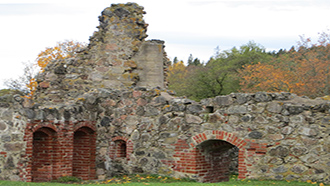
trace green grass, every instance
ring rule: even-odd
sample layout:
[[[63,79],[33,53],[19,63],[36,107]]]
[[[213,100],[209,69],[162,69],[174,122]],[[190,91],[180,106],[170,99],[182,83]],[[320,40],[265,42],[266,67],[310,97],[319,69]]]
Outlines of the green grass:
[[[96,186],[105,185],[103,186],[111,185],[115,185],[140,186],[144,186],[148,185],[153,186],[187,186],[185,185],[194,186],[323,186],[323,183],[319,183],[308,181],[310,182],[299,182],[291,181],[293,182],[285,181],[272,181],[242,180],[238,180],[234,176],[229,182],[213,183],[199,183],[192,180],[186,179],[178,179],[174,178],[155,175],[133,175],[129,176],[115,177],[105,181],[92,181],[76,183],[56,183],[52,182],[48,183],[36,183],[18,182],[4,181],[0,181],[0,186],[74,186],[81,185],[92,186]]]

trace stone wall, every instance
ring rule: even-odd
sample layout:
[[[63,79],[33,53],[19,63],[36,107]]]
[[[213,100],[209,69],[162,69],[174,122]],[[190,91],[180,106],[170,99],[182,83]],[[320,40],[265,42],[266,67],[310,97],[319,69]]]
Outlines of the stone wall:
[[[286,93],[278,93],[234,94],[203,100],[199,103],[187,99],[171,97],[168,92],[155,89],[147,91],[136,90],[124,93],[122,97],[112,98],[106,98],[101,102],[116,104],[111,107],[106,106],[102,109],[105,113],[98,123],[98,143],[100,150],[97,156],[99,160],[105,160],[97,162],[97,172],[106,176],[110,176],[119,173],[141,173],[153,173],[170,175],[180,177],[189,177],[202,181],[223,181],[228,180],[228,172],[230,160],[228,151],[234,147],[239,148],[238,163],[239,178],[251,178],[301,180],[314,180],[320,182],[329,182],[327,166],[330,164],[327,147],[330,142],[327,138],[329,123],[329,102],[321,99],[311,100]],[[129,150],[126,157],[108,156],[114,147],[110,145],[113,138],[118,136],[125,139],[127,143],[133,144],[133,150]],[[218,170],[219,166],[213,162],[226,161],[227,167],[222,166],[223,170]]]
[[[20,95],[12,95],[8,94],[0,97],[0,180],[20,180],[19,174],[21,169],[20,167],[25,159],[21,157],[25,155],[26,144],[23,139],[26,121],[26,117],[22,117],[22,113],[25,113],[26,111],[21,105],[24,101]]]
[[[66,175],[79,177],[83,179],[105,179],[117,174],[146,173],[192,178],[202,182],[212,182],[227,181],[231,173],[238,173],[240,179],[265,179],[310,180],[329,183],[330,147],[329,133],[330,123],[330,102],[321,98],[313,100],[288,93],[270,93],[260,92],[253,94],[234,93],[229,95],[210,98],[197,102],[184,98],[175,97],[172,91],[166,89],[166,71],[168,62],[162,41],[157,40],[145,41],[147,24],[142,20],[143,8],[133,3],[115,5],[105,9],[100,17],[99,31],[94,34],[88,47],[80,52],[76,58],[52,62],[38,78],[39,85],[33,101],[25,99],[18,95],[7,95],[0,98],[0,180],[47,181]]]

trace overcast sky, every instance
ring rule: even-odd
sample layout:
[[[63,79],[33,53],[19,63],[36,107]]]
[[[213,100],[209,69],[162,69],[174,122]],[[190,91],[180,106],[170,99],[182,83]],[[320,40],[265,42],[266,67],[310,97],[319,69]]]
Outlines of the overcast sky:
[[[170,60],[176,56],[180,59],[186,61],[191,54],[205,62],[214,54],[214,50],[218,45],[221,50],[226,50],[236,46],[238,47],[252,40],[262,45],[268,50],[288,49],[299,41],[299,35],[310,37],[316,41],[319,32],[327,31],[330,26],[330,0],[324,0],[168,0],[164,1],[150,0],[135,0],[139,5],[144,6],[146,11],[145,20],[149,25],[148,30],[149,39],[160,39],[165,41],[166,51]],[[5,88],[1,85],[5,79],[14,78],[22,74],[22,62],[34,62],[39,52],[47,47],[55,46],[57,41],[72,40],[87,42],[98,25],[98,17],[103,9],[114,3],[125,3],[129,1],[115,0],[95,0],[91,1],[83,0],[0,0],[0,64],[0,88]]]

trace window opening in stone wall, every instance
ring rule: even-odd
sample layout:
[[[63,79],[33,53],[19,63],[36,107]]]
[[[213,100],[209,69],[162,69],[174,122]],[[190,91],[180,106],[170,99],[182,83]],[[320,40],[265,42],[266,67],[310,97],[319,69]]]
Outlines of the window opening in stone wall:
[[[201,143],[198,147],[200,151],[199,160],[200,158],[199,165],[200,169],[199,172],[203,173],[199,175],[203,182],[216,182],[229,181],[230,176],[233,174],[238,174],[238,151],[239,149],[235,146],[225,141],[219,140],[208,140]]]
[[[209,113],[214,113],[214,107],[212,106],[206,106],[206,112]]]
[[[35,182],[47,182],[52,180],[54,175],[54,173],[58,171],[56,166],[55,166],[57,162],[59,154],[56,150],[58,145],[57,143],[56,132],[53,130],[49,128],[44,127],[39,129],[33,133],[33,137],[32,164],[32,168],[31,172],[32,176],[32,181]]]
[[[115,157],[120,158],[126,158],[127,154],[127,146],[125,141],[123,140],[116,140],[115,143]]]

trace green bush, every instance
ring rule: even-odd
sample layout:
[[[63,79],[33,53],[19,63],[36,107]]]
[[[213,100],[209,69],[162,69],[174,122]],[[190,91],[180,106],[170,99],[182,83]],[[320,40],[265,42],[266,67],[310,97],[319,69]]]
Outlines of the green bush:
[[[74,183],[83,181],[79,178],[72,176],[63,176],[57,179],[52,181],[52,182],[63,183]]]

